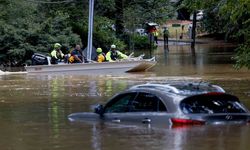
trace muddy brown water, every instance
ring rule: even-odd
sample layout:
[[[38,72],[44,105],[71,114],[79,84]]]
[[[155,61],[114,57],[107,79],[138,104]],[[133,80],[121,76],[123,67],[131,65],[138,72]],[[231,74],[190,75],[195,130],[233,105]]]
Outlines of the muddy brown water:
[[[250,125],[229,125],[207,126],[200,126],[176,128],[167,127],[155,127],[148,125],[142,126],[132,125],[93,123],[71,123],[67,120],[67,116],[72,112],[91,111],[92,106],[97,103],[104,103],[113,95],[136,84],[151,82],[158,82],[165,81],[169,82],[184,81],[205,81],[222,86],[227,92],[238,96],[245,105],[250,109],[250,71],[245,69],[237,70],[233,69],[232,52],[233,47],[225,45],[208,45],[205,44],[196,46],[196,54],[192,54],[188,45],[178,46],[174,45],[170,45],[168,51],[161,46],[156,50],[152,51],[150,54],[156,56],[158,63],[152,71],[147,73],[123,74],[116,76],[109,75],[95,76],[87,76],[79,74],[63,74],[31,75],[27,74],[11,75],[0,75],[0,149],[5,150],[49,150],[53,149],[68,150],[126,150],[130,149],[137,150],[163,150],[167,149],[172,150],[191,150],[200,149],[209,150],[213,149],[238,150],[247,150],[250,146],[249,140],[250,136]],[[150,53],[145,52],[146,56]]]

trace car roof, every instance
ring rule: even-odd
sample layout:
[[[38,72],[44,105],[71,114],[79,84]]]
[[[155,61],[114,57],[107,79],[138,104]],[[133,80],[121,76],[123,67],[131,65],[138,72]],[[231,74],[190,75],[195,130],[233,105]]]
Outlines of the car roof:
[[[159,91],[162,93],[170,93],[183,96],[189,96],[208,93],[214,92],[218,92],[225,93],[224,89],[217,85],[213,85],[205,82],[180,82],[178,83],[151,83],[136,85],[130,88],[131,89],[137,89],[154,90]]]

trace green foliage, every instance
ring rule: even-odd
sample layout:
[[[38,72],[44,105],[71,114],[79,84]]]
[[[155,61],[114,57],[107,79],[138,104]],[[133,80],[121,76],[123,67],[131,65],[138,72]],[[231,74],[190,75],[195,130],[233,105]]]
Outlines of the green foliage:
[[[1,63],[5,63],[9,61],[14,65],[20,65],[32,57],[30,56],[35,52],[45,53],[49,53],[50,46],[57,42],[61,43],[65,46],[69,46],[76,43],[80,43],[80,39],[78,35],[72,33],[71,28],[67,23],[68,16],[67,14],[59,13],[54,17],[45,17],[36,10],[37,5],[28,3],[22,0],[10,1],[5,1],[9,3],[4,7],[2,9],[2,15],[5,17],[0,19],[0,32],[2,36],[0,38],[0,47]]]
[[[155,22],[159,24],[163,23],[167,20],[171,18],[175,12],[175,11],[174,7],[170,4],[169,0],[146,0],[148,1],[142,0],[137,0],[131,1],[127,0],[126,3],[128,4],[124,11],[124,25],[127,31],[126,35],[125,36],[126,42],[129,46],[129,48],[133,48],[138,49],[142,48],[143,49],[148,48],[150,47],[149,42],[149,40],[147,36],[140,36],[134,33],[134,31],[138,28],[144,28],[146,22]]]
[[[99,1],[95,1],[95,13],[99,16],[104,16],[110,19],[114,19],[115,18],[115,14],[117,13],[113,13],[116,11],[115,4],[115,0],[97,0]]]
[[[181,5],[180,4],[179,8],[189,8],[190,12],[193,12],[195,10],[202,9],[204,6],[209,0],[204,1],[202,0],[182,0]]]
[[[95,16],[94,27],[94,34],[93,39],[96,47],[102,47],[105,51],[109,50],[110,45],[119,43],[114,41],[119,40],[117,39],[116,38],[115,31],[111,28],[114,23],[112,20],[105,17],[103,17],[97,16],[96,18]]]
[[[237,55],[233,58],[236,60],[235,68],[239,69],[243,67],[248,67],[246,68],[250,69],[250,40],[247,40],[249,41],[245,43],[240,45],[236,50],[237,51]]]
[[[87,45],[88,27],[88,1],[76,0],[65,3],[57,3],[53,0],[39,1],[15,0],[0,0],[0,52],[0,63],[5,63],[9,62],[15,65],[20,65],[29,60],[34,52],[44,53],[48,54],[56,41],[60,43],[66,48],[70,48],[76,44],[82,43],[84,47]],[[121,1],[115,0],[99,0],[95,2],[95,13],[94,28],[93,43],[95,47],[101,47],[105,50],[109,49],[111,44],[116,44],[119,49],[122,50],[127,49],[127,45],[125,44],[125,40],[118,39],[117,36],[122,37],[126,34],[131,33],[137,28],[142,26],[145,22],[154,22],[161,23],[170,17],[174,12],[174,8],[170,5],[169,0],[150,0],[146,1],[140,0],[124,0],[120,3],[123,7],[118,9],[116,3]],[[117,13],[119,9],[124,15],[122,21],[120,22],[125,28],[126,32],[121,35],[117,35],[111,27],[117,23]],[[146,37],[134,36],[129,37],[134,41],[135,47],[141,48],[145,47],[147,41]]]
[[[250,64],[249,60],[250,56],[249,49],[250,27],[250,0],[208,0],[205,2],[202,0],[183,0],[181,4],[183,6],[188,7],[191,11],[199,9],[205,9],[205,17],[203,21],[207,31],[210,33],[220,33],[225,35],[225,40],[234,40],[240,43],[239,47],[236,49],[237,53],[235,58],[236,62],[236,67],[239,68],[246,66],[248,69]]]
[[[125,8],[125,18],[126,26],[131,26],[130,24],[136,25],[143,24],[146,22],[155,22],[160,23],[164,22],[168,19],[172,17],[175,12],[174,7],[170,5],[170,4],[169,0],[146,0],[148,1],[142,0],[133,0],[135,1],[130,1],[130,2],[128,5],[130,6]]]
[[[148,36],[138,36],[138,35],[134,38],[135,40],[134,39],[135,43],[135,48],[138,49],[145,49],[150,48],[150,45]]]
[[[219,3],[219,15],[224,18],[225,22],[225,24],[223,28],[226,33],[226,38],[234,38],[238,40],[240,44],[238,48],[236,49],[237,53],[235,59],[236,57],[236,67],[238,68],[246,66],[248,68],[250,68],[250,52],[249,48],[250,44],[249,37],[250,39],[250,14],[249,9],[250,11],[250,5],[249,0],[229,0]]]
[[[137,34],[133,34],[135,35],[132,35],[132,38],[131,36],[134,46],[135,49],[146,49],[150,47],[148,36],[141,36]]]

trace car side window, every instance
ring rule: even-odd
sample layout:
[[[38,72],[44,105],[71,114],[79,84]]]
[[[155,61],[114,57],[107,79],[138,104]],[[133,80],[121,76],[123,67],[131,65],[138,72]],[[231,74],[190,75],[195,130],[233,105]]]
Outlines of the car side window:
[[[107,104],[104,109],[104,112],[107,113],[113,113],[128,112],[129,110],[129,105],[131,100],[133,100],[136,95],[136,93],[134,92],[132,93],[128,93],[120,95],[119,95],[114,98],[109,102]]]
[[[134,112],[152,112],[167,111],[166,107],[165,106],[161,100],[156,96],[149,93],[139,93],[137,97],[136,97],[134,101],[133,99],[131,106],[132,104],[131,111]]]

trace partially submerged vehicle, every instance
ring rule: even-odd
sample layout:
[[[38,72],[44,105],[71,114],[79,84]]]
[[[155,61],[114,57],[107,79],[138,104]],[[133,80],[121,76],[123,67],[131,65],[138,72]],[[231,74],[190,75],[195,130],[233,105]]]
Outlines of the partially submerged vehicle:
[[[250,121],[250,117],[249,110],[241,103],[237,97],[226,93],[222,88],[216,85],[212,85],[207,83],[185,83],[163,84],[149,84],[136,85],[127,90],[116,95],[104,105],[96,105],[94,112],[83,112],[73,113],[68,116],[68,119],[73,122],[78,121],[82,122],[91,120],[92,121],[99,121],[120,123],[143,124],[160,124],[173,126],[184,125],[194,125],[217,124],[248,124]]]
[[[92,73],[101,72],[104,74],[116,72],[140,72],[147,71],[154,66],[155,66],[156,62],[154,57],[149,59],[143,59],[144,54],[137,57],[130,57],[127,59],[114,62],[107,62],[99,63],[92,61],[87,62],[89,63],[74,63],[72,64],[63,62],[56,64],[51,64],[50,61],[50,57],[40,54],[34,54],[32,57],[32,65],[30,66],[25,66],[26,71],[29,73],[38,73],[59,72],[79,71],[83,73]]]

